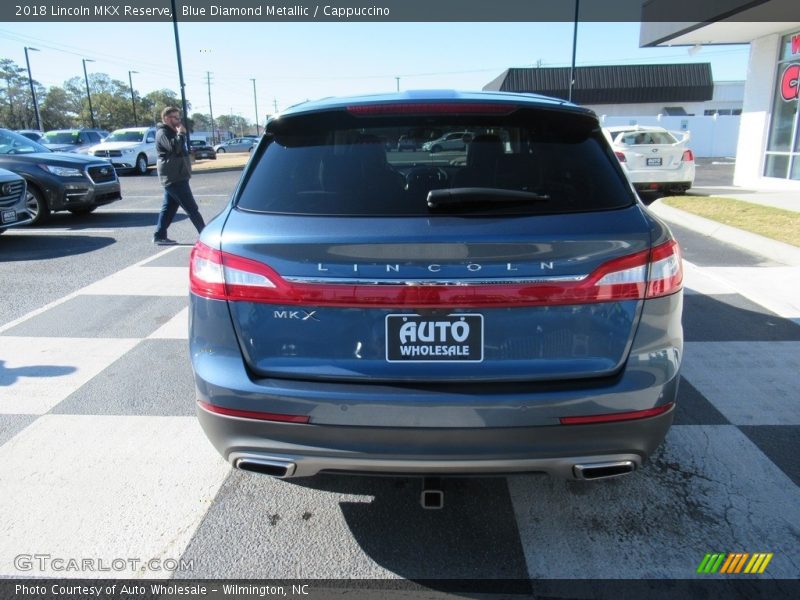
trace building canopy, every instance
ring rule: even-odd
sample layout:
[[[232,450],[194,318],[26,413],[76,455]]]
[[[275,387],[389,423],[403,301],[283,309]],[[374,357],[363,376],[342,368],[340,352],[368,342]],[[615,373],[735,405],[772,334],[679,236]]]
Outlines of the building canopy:
[[[572,101],[581,104],[618,104],[668,102],[699,102],[711,100],[713,95],[713,79],[710,63],[681,63],[615,66],[594,66],[576,67]],[[510,68],[482,89],[486,90],[541,94],[564,99],[569,98],[569,81],[571,68],[567,67],[552,68]]]

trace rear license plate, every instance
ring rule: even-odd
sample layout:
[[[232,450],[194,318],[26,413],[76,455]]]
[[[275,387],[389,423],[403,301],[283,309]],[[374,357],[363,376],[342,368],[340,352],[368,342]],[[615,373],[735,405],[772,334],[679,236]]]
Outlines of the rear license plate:
[[[660,157],[656,158],[647,158],[646,161],[647,166],[662,166],[662,159],[663,158]]]
[[[17,220],[16,211],[14,210],[7,210],[2,212],[2,223],[12,223]]]
[[[409,314],[393,314],[386,316],[385,326],[386,334],[386,361],[394,362],[481,362],[483,358],[483,316],[479,314],[453,314],[441,316],[425,316]]]

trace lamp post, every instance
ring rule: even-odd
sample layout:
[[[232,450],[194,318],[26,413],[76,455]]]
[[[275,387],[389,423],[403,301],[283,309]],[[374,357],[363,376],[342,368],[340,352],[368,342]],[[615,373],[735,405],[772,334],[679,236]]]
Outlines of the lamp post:
[[[136,109],[134,91],[132,83],[132,79],[131,74],[139,72],[135,71],[128,70],[131,97],[133,112],[134,126],[138,126],[138,122],[136,114]]]
[[[182,62],[178,29],[177,14],[175,0],[170,0],[171,3],[172,13],[173,28],[176,52],[182,106],[182,113],[183,119],[188,120],[188,109],[185,92],[185,83],[183,73]],[[212,133],[212,140],[213,138],[213,131]]]
[[[259,129],[258,112],[258,108],[256,90],[256,81],[254,78],[250,78],[253,83],[254,103],[255,113],[256,133],[257,137],[260,134]]]
[[[39,51],[39,49],[31,47],[24,47],[25,56],[28,74],[28,76],[33,103],[36,122],[36,129],[41,131],[41,122],[39,110],[31,73],[28,51]]]
[[[96,128],[96,124],[93,110],[88,79],[86,67],[86,62],[96,62],[91,59],[82,59],[86,88],[91,120],[92,126],[94,128]]]
[[[570,76],[568,96],[568,100],[572,102],[573,89],[575,82],[575,64],[576,60],[577,38],[578,24],[579,18],[580,0],[575,0],[575,10],[574,25],[573,38],[572,59],[570,71]]]

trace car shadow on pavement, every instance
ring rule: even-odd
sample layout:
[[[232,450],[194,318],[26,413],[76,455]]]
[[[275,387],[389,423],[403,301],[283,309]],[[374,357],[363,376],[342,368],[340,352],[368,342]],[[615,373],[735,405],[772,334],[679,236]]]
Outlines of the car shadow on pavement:
[[[0,250],[5,258],[0,258],[0,260],[12,260],[16,262],[39,260],[90,253],[116,243],[116,239],[109,237],[102,237],[94,235],[82,235],[66,234],[62,235],[46,234],[37,235],[33,232],[26,231],[24,235],[14,235],[14,231],[5,233],[0,240]]]
[[[127,212],[123,213],[117,212],[105,212],[100,211],[87,215],[72,215],[59,213],[52,215],[43,224],[25,228],[29,230],[63,228],[76,231],[84,229],[109,228],[125,228],[148,227],[154,226],[158,217],[158,211]],[[176,223],[187,218],[185,214],[177,214],[172,223]]]
[[[510,584],[527,584],[527,568],[505,477],[446,477],[439,480],[444,496],[443,508],[435,510],[422,509],[420,499],[424,479],[413,477],[355,477],[321,474],[312,478],[293,480],[289,483],[316,490],[373,497],[372,502],[340,501],[339,505],[343,518],[355,541],[368,557],[388,571],[440,591],[455,591],[454,585],[481,580],[507,580]],[[509,590],[508,593],[530,593],[530,589]]]

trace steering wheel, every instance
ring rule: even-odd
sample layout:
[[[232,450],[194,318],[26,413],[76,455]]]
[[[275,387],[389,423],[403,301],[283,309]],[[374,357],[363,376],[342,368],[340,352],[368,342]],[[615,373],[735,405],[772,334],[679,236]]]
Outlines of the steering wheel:
[[[421,191],[427,192],[432,189],[440,189],[446,186],[448,175],[444,170],[438,167],[428,166],[420,166],[411,169],[406,176],[405,190],[410,192]]]

